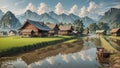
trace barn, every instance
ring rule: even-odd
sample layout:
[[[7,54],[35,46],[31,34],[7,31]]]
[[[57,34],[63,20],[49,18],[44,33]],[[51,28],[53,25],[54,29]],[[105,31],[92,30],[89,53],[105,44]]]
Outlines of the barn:
[[[96,30],[96,35],[106,35],[106,31],[104,30]]]
[[[13,36],[17,34],[17,31],[13,30],[10,30],[9,32],[9,36]]]
[[[120,36],[120,28],[116,28],[111,30],[111,34],[114,36]]]
[[[51,29],[46,25],[44,23],[44,22],[33,21],[31,20],[27,20],[24,24],[19,30],[19,34],[23,37],[39,37],[48,36],[48,31]]]
[[[51,30],[48,32],[50,36],[53,35],[57,35],[59,30],[59,28],[57,24],[46,24]]]
[[[70,25],[61,25],[60,27],[59,25],[59,30],[58,34],[61,35],[72,35],[73,33],[73,27]]]

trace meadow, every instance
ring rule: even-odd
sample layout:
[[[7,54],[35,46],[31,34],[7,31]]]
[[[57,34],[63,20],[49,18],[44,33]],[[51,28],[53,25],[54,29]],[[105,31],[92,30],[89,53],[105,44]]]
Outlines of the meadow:
[[[100,37],[101,43],[101,44],[107,51],[112,52],[118,52],[118,50],[111,46],[113,45],[109,43],[109,41],[102,37]]]
[[[70,38],[72,36],[63,36],[51,37],[37,38],[22,38],[18,36],[13,36],[15,37],[0,37],[0,51],[6,50],[11,48],[20,47],[33,45],[37,43],[50,42],[60,40],[67,38]]]
[[[118,36],[110,36],[108,37],[120,40],[120,37]]]

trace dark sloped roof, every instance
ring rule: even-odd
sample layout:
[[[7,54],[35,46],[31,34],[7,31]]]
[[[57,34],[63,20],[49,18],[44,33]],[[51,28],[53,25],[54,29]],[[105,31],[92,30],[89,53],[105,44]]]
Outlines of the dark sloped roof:
[[[72,28],[72,26],[70,25],[63,25],[59,26],[59,29],[62,30],[71,30]]]
[[[9,33],[12,32],[16,33],[18,31],[12,30],[10,30]]]
[[[51,27],[51,31],[52,30],[58,25],[56,24],[46,24],[50,29]]]
[[[116,29],[112,29],[111,32],[113,33],[117,32],[120,28],[114,28]]]
[[[31,24],[37,28],[41,30],[47,30],[47,31],[51,29],[46,25],[45,26],[44,22],[33,21],[31,20],[27,20],[24,24],[20,29],[22,29],[26,23],[30,23]]]

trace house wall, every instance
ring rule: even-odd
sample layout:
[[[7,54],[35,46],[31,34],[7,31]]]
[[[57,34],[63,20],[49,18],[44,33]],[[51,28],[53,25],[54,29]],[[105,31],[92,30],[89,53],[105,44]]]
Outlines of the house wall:
[[[28,23],[22,28],[25,29],[31,29],[37,31],[39,30],[34,26]]]
[[[117,36],[120,36],[120,28],[117,32]]]
[[[57,25],[54,29],[56,35],[57,34],[58,34],[59,29]]]
[[[71,31],[65,31],[61,30],[57,33],[60,35],[71,35]]]
[[[25,25],[21,30],[21,31],[26,29],[30,30],[29,29],[33,31],[31,32],[21,32],[21,35],[25,37],[29,37],[42,36],[46,36],[48,33],[48,31],[45,31],[37,29],[36,27],[28,23],[26,24]]]

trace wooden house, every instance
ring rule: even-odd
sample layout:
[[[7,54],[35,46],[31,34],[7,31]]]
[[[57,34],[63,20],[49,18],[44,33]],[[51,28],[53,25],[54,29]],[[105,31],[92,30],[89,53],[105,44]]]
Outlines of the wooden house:
[[[10,30],[9,32],[9,36],[13,36],[17,34],[17,31],[13,30]]]
[[[43,36],[47,36],[48,35],[48,31],[51,29],[46,25],[45,26],[44,22],[40,22],[29,20],[27,20],[24,24],[19,30],[19,32],[22,37],[37,37],[41,36],[39,37]]]
[[[59,30],[58,34],[61,35],[72,35],[73,33],[73,27],[70,25],[61,25],[60,27],[59,25]]]
[[[104,30],[96,30],[96,35],[106,35],[106,31]]]
[[[4,36],[2,35],[8,35],[7,31],[0,31],[0,35]]]
[[[89,33],[89,31],[84,30],[82,34],[84,35],[88,35]]]
[[[111,30],[111,34],[114,36],[120,36],[120,28],[116,28]]]
[[[57,24],[46,24],[51,30],[48,32],[50,36],[53,35],[54,35],[58,34],[59,28]]]

